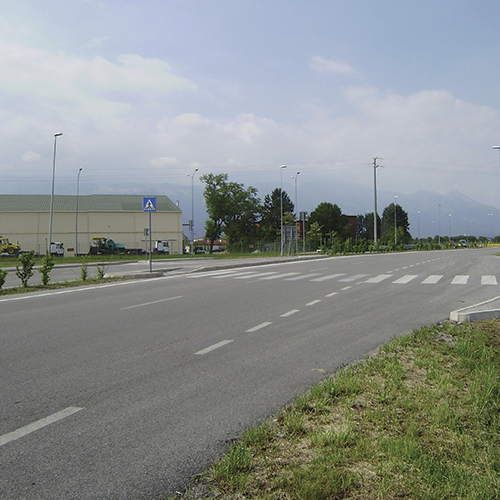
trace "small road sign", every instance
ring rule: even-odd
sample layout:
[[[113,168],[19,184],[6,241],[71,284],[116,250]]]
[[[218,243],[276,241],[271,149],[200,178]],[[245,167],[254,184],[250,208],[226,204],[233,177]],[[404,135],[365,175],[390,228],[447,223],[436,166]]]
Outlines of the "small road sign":
[[[156,197],[144,197],[143,200],[143,212],[155,212],[156,210]]]

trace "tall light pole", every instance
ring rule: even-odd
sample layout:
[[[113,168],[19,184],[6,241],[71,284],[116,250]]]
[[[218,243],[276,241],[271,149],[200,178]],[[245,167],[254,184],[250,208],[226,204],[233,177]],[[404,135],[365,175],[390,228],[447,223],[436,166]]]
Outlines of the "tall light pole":
[[[377,163],[377,159],[380,159],[376,156],[373,160],[374,176],[374,242],[376,245],[377,241],[377,184],[376,169],[380,167]]]
[[[50,207],[49,230],[49,236],[47,252],[50,255],[50,251],[52,239],[52,230],[53,216],[54,194],[55,177],[56,155],[56,147],[57,137],[62,136],[62,133],[55,133],[54,136],[54,143],[53,160],[52,183],[51,198]]]
[[[420,215],[421,211],[419,211],[417,212],[418,220],[418,240],[420,240]]]
[[[190,233],[191,245],[191,253],[194,254],[194,177],[196,173],[199,169],[195,168],[192,174],[188,174],[186,175],[191,176],[191,193],[192,197],[191,204],[191,219],[189,222]]]
[[[300,171],[297,171],[295,177],[295,204],[296,220],[299,219],[298,205],[297,188],[297,180],[300,173]],[[296,237],[295,246],[295,250],[297,253],[298,247],[298,240]],[[300,220],[299,223],[300,225]]]
[[[280,229],[281,227],[280,236],[280,255],[283,256],[283,245],[284,241],[283,234],[283,199],[282,178],[282,173],[284,168],[286,168],[286,165],[282,165],[281,167],[280,165]]]
[[[76,210],[75,231],[75,256],[79,255],[78,254],[78,220],[79,198],[79,186],[80,176],[82,169],[83,168],[79,168],[77,176],[77,181],[76,202]]]
[[[497,150],[499,154],[499,174],[500,172],[500,146],[493,146],[492,149]],[[493,234],[492,236],[492,241],[493,239]]]
[[[452,214],[449,214],[449,242],[451,245],[451,220]]]
[[[440,240],[441,227],[440,224],[440,216],[441,204],[439,204],[438,207],[438,243],[440,244],[441,241]]]
[[[397,215],[396,211],[397,207],[397,202],[398,196],[395,196],[394,211],[394,222],[395,238],[394,243],[395,241],[395,248],[397,245]]]

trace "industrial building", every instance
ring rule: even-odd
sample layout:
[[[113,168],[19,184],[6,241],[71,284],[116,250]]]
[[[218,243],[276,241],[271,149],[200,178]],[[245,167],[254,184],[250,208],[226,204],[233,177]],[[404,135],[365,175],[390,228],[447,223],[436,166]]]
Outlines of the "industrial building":
[[[126,248],[147,250],[149,246],[149,218],[151,214],[151,236],[153,241],[168,241],[171,254],[183,254],[182,212],[167,196],[155,196],[155,212],[143,212],[143,204],[145,197],[137,195],[85,195],[73,196],[57,195],[53,198],[52,221],[52,242],[63,242],[67,255],[88,253],[92,238],[96,236],[105,237],[124,244]],[[20,243],[22,251],[34,250],[37,254],[43,254],[47,251],[48,245],[51,205],[51,195],[0,195],[0,236],[9,238],[11,242]]]

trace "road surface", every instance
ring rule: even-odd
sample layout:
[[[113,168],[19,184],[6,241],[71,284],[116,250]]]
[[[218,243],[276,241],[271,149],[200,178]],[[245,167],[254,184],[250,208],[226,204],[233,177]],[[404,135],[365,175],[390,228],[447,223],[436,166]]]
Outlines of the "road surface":
[[[335,257],[191,272],[166,272],[164,276],[5,297],[0,300],[1,327],[0,460],[0,498],[5,499],[159,499],[183,487],[188,476],[203,471],[245,428],[265,418],[317,380],[345,364],[361,358],[394,336],[448,318],[450,311],[500,295],[500,260],[491,249],[463,250]]]

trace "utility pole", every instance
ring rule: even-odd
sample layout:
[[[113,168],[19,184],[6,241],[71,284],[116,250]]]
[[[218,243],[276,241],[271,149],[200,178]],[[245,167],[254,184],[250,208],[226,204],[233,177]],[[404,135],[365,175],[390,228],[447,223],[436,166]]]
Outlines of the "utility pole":
[[[377,164],[377,160],[381,158],[378,157],[373,158],[374,178],[374,242],[376,245],[377,241],[377,188],[377,184],[376,169],[381,166]]]

